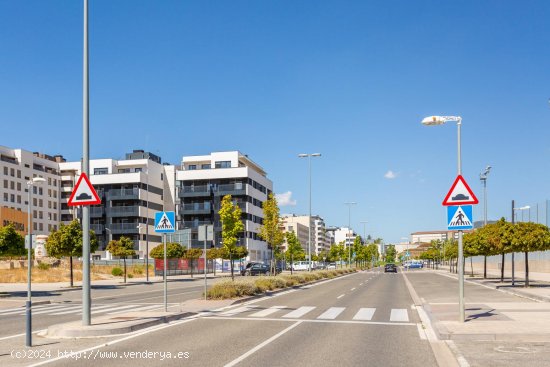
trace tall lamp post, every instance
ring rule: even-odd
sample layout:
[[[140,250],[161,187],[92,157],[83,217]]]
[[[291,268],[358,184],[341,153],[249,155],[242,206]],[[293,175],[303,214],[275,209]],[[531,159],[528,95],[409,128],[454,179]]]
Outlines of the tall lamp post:
[[[35,185],[39,185],[47,181],[41,177],[35,177],[27,182],[28,196],[28,266],[27,292],[26,311],[26,347],[32,347],[32,303],[31,280],[32,258],[32,228],[31,224],[32,220],[32,200],[31,202],[32,194],[32,187]]]
[[[488,225],[487,224],[487,194],[486,183],[488,175],[489,174],[492,167],[488,165],[482,173],[480,173],[480,179],[483,184],[484,209],[484,226]],[[486,269],[487,256],[484,256],[484,278],[487,278]]]
[[[311,157],[319,157],[322,155],[319,153],[309,153],[305,154],[299,154],[298,157],[303,158],[308,158],[309,178],[309,216],[308,221],[309,219],[308,232],[308,271],[312,272],[311,271],[311,237],[312,227],[311,223],[312,191],[312,186],[311,163]]]
[[[459,116],[430,116],[422,119],[422,124],[428,126],[442,125],[448,122],[457,122],[457,167],[458,175],[461,175],[462,170],[461,153],[461,130],[462,118]],[[464,279],[463,248],[463,231],[458,229],[458,271],[459,293],[459,320],[462,324],[465,320],[464,295]]]
[[[347,242],[351,240],[351,236],[353,232],[351,230],[351,206],[353,205],[357,205],[357,202],[345,202],[347,203],[343,203],[348,206],[348,241],[345,242]],[[351,244],[352,243],[348,244],[348,266],[351,266]]]

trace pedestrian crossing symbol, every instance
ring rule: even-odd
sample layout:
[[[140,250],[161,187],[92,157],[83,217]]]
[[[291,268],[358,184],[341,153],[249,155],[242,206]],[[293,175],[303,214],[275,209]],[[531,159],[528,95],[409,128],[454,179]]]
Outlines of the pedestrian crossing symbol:
[[[473,227],[472,205],[464,205],[460,206],[447,206],[448,228],[450,230],[455,230],[472,229]]]
[[[159,212],[155,214],[155,232],[160,233],[171,233],[175,232],[175,212]]]

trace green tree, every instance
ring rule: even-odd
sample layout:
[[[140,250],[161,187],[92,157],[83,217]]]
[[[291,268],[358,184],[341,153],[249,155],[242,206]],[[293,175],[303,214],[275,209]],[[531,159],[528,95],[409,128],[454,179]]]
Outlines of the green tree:
[[[217,248],[211,248],[207,250],[207,259],[212,261],[213,265],[213,270],[215,276],[216,274],[216,265],[215,260],[219,258],[222,258],[221,249]]]
[[[385,261],[389,263],[395,262],[396,250],[394,245],[389,245],[386,250],[385,257]]]
[[[263,240],[267,242],[268,247],[271,251],[271,257],[270,266],[271,274],[275,274],[274,250],[280,246],[284,241],[284,234],[281,227],[278,204],[276,199],[272,192],[270,193],[267,200],[263,202],[262,206],[263,210],[263,216],[264,216],[262,225],[260,226],[259,235]]]
[[[194,261],[198,259],[202,256],[203,256],[203,250],[199,248],[190,248],[184,253],[183,258],[188,260],[191,271],[191,278],[193,278],[193,275]]]
[[[514,225],[514,234],[511,245],[513,252],[524,252],[525,256],[525,287],[529,287],[529,273],[528,252],[543,251],[550,249],[550,232],[547,226],[541,224],[530,222],[521,222]]]
[[[379,254],[378,245],[374,243],[367,245],[366,261],[372,262],[374,266],[374,262],[377,262],[379,258]]]
[[[178,243],[173,242],[171,243],[167,243],[167,258],[172,259],[176,259],[184,257],[185,249]],[[164,259],[164,244],[160,244],[151,249],[150,253],[150,257],[156,259]]]
[[[13,224],[9,224],[5,226],[0,228],[0,256],[11,257],[17,257],[24,256],[26,252],[23,235],[22,236],[17,232]]]
[[[357,255],[359,254],[360,250],[363,246],[363,244],[362,240],[360,236],[356,236],[355,240],[354,241],[352,249],[355,261],[355,267],[357,267],[357,261],[358,263]]]
[[[240,208],[232,203],[231,195],[227,195],[223,197],[220,210],[219,209],[220,220],[222,224],[222,238],[223,246],[226,252],[224,253],[229,257],[230,263],[232,281],[234,279],[234,270],[233,257],[235,254],[236,245],[238,240],[238,234],[244,231],[244,225],[241,219],[242,212]]]
[[[118,257],[123,259],[124,267],[124,283],[126,283],[127,278],[127,274],[126,257],[133,256],[137,253],[134,249],[134,243],[129,237],[121,236],[119,240],[113,240],[109,242],[106,249],[114,256]]]
[[[59,258],[68,256],[70,261],[70,286],[74,286],[73,279],[73,257],[81,257],[83,254],[82,250],[83,242],[83,232],[79,221],[75,219],[70,224],[66,225],[62,223],[57,231],[52,231],[48,237],[45,246],[49,256]],[[98,243],[94,231],[90,229],[90,254],[96,251],[98,247]]]
[[[300,254],[304,254],[304,251],[295,233],[293,232],[286,232],[287,245],[286,256],[290,260],[290,264],[291,274],[293,273],[293,265],[294,261],[298,258]]]

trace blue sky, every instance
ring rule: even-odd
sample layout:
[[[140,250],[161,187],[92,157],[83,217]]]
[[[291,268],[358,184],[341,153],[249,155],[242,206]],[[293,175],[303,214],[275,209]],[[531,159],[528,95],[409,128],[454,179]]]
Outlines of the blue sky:
[[[320,152],[324,156],[313,160],[313,212],[324,216],[329,225],[346,225],[348,221],[347,200],[359,203],[352,210],[352,226],[363,234],[362,220],[368,221],[367,232],[392,243],[416,230],[445,229],[446,210],[440,204],[456,175],[456,127],[452,124],[435,127],[422,127],[421,118],[433,114],[463,116],[463,174],[481,200],[481,185],[477,176],[486,165],[494,166],[488,181],[489,219],[509,215],[512,198],[519,206],[541,204],[550,197],[550,41],[550,1],[202,1],[90,0],[90,62],[91,154],[93,158],[122,158],[130,149],[141,148],[160,154],[166,162],[178,163],[182,156],[226,150],[241,150],[265,168],[279,193],[291,191],[296,205],[281,208],[282,212],[306,213],[308,209],[307,160],[297,158],[298,153]],[[82,1],[2,1],[0,8],[0,144],[62,155],[73,161],[81,157],[82,71]],[[473,208],[475,219],[481,219],[482,207]]]

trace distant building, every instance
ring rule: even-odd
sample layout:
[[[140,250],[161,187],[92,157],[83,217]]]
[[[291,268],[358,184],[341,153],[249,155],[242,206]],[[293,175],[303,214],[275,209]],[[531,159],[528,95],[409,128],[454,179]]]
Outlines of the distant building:
[[[327,236],[325,223],[323,218],[317,215],[310,217],[306,215],[284,214],[282,216],[282,220],[287,223],[298,223],[307,228],[305,229],[311,228],[311,240],[312,244],[311,248],[312,254],[319,254],[323,250],[329,251],[331,241]],[[305,248],[307,249],[307,244],[309,240],[309,236],[306,232]]]
[[[293,232],[296,236],[307,258],[308,248],[308,238],[309,234],[308,231],[308,227],[298,222],[287,221],[288,217],[283,217],[281,221],[281,228],[285,234],[289,232]],[[282,251],[286,251],[288,248],[288,243],[285,236],[284,242],[281,246]]]
[[[334,240],[336,244],[339,244],[340,242],[344,242],[346,249],[348,246],[352,246],[357,236],[357,233],[352,230],[354,229],[347,227],[338,227],[333,230],[334,234]]]

